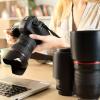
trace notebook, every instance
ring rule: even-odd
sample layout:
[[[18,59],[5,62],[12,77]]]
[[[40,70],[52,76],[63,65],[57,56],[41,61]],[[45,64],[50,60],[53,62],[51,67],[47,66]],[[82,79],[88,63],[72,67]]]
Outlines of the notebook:
[[[35,80],[25,79],[13,76],[14,77],[8,77],[0,80],[0,100],[21,100],[31,95],[35,94],[44,90],[48,89],[50,85],[49,83],[43,81],[39,81]]]

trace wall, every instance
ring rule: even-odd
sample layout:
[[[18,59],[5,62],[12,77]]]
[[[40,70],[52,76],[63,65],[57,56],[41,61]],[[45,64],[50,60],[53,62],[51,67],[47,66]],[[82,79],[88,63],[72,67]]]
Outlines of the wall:
[[[36,2],[38,5],[41,4],[46,4],[55,5],[57,1],[58,0],[36,0]]]
[[[38,5],[42,4],[46,4],[55,6],[55,5],[57,1],[58,0],[36,0],[36,4]],[[49,23],[51,18],[50,17],[46,17],[44,18],[40,17],[39,19],[44,22],[48,27],[49,25]]]

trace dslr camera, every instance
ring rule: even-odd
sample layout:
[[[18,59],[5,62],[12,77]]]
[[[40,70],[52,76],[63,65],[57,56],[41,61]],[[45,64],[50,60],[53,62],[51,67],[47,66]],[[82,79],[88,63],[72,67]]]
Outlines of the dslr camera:
[[[38,40],[34,40],[29,37],[30,34],[46,35],[50,35],[50,33],[56,36],[57,36],[54,32],[47,27],[44,23],[38,20],[36,16],[28,16],[24,18],[19,25],[15,26],[13,26],[11,30],[12,30],[12,34],[13,36],[18,38],[17,42],[13,45],[9,51],[5,56],[3,59],[4,63],[10,65],[11,65],[12,72],[13,74],[22,75],[25,71],[27,67],[28,63],[28,59],[29,59],[32,53],[32,52],[37,45],[42,43],[42,42]]]

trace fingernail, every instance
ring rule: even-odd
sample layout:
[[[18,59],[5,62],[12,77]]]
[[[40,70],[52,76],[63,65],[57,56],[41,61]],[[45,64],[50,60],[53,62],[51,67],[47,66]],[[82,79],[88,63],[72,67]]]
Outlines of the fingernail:
[[[33,35],[32,34],[29,35],[32,39]]]

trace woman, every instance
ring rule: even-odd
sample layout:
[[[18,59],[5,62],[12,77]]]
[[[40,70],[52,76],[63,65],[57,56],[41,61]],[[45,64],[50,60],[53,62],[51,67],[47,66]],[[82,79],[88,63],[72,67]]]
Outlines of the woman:
[[[37,46],[34,51],[34,52],[41,51],[47,49],[45,50],[49,49],[62,48],[70,47],[70,33],[71,31],[80,30],[88,30],[92,29],[92,30],[96,29],[100,29],[100,0],[58,0],[55,10],[54,14],[51,21],[50,28],[60,36],[62,38],[58,38],[54,36],[48,35],[50,36],[42,36],[34,34],[31,34],[30,37],[34,39],[41,40],[42,42],[42,44],[41,45],[37,45]]]

